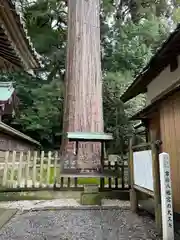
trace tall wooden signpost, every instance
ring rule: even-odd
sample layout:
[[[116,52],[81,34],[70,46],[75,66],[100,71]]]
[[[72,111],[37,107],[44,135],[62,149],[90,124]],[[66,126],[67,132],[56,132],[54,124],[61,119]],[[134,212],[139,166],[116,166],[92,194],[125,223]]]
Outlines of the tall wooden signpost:
[[[161,197],[161,202],[162,220],[163,240],[174,240],[174,231],[173,212],[172,196],[171,181],[170,162],[169,154],[165,153],[161,153],[159,156],[160,173]]]

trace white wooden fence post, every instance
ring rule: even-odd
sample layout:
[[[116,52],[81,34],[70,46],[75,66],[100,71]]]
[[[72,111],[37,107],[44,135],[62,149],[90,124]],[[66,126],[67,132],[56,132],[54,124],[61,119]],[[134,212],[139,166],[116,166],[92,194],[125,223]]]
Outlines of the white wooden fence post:
[[[6,151],[5,154],[5,165],[3,177],[3,186],[7,186],[6,185],[8,181],[8,165],[9,155],[9,151]]]
[[[174,231],[173,216],[172,197],[171,181],[170,162],[170,158],[168,153],[163,153],[159,154],[160,174],[161,195],[161,200],[162,218],[163,238],[163,240],[174,240]]]

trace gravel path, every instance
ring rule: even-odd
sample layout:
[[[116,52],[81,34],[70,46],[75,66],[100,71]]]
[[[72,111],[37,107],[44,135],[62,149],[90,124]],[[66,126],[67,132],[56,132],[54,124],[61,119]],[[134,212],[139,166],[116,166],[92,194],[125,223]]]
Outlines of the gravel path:
[[[92,210],[90,209],[83,210],[78,208],[73,210],[56,210],[52,211],[48,210],[34,211],[25,212],[17,215],[0,231],[0,239],[3,240],[70,240],[139,240],[159,240],[154,231],[154,222],[148,217],[139,217],[135,214],[132,214],[129,209],[117,208],[112,208],[104,210],[100,208]]]
[[[54,199],[52,200],[40,200],[22,201],[14,201],[4,202],[0,202],[0,207],[3,208],[14,209],[18,209],[22,211],[25,210],[37,209],[52,208],[72,207],[79,207],[81,206],[78,200],[74,199]],[[130,203],[129,201],[113,200],[107,199],[103,199],[102,202],[102,206],[115,206],[123,208],[126,207],[130,207]]]

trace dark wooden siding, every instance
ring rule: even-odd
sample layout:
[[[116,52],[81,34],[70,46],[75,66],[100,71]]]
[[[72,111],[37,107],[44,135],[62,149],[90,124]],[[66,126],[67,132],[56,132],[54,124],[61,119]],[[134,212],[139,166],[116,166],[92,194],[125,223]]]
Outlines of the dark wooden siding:
[[[160,140],[161,139],[160,128],[160,116],[158,111],[154,113],[149,116],[148,125],[150,130],[149,132],[149,136],[148,138],[151,142],[150,132],[152,132],[155,139],[152,140]]]
[[[35,144],[31,144],[31,143],[25,140],[16,138],[13,137],[4,133],[0,132],[0,151],[7,151],[5,150],[14,151],[12,150],[19,151],[25,151],[32,150],[36,149],[36,145]]]
[[[170,155],[171,173],[172,179],[173,197],[174,209],[176,212],[180,212],[180,93],[177,93],[170,97],[169,97],[161,103],[160,110],[160,120],[161,138],[163,142],[162,147],[162,151],[169,153]]]

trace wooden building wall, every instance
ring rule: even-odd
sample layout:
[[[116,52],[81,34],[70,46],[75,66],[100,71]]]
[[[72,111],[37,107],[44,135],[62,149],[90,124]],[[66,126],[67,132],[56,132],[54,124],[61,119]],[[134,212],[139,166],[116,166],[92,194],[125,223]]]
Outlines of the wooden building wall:
[[[163,143],[162,146],[162,151],[170,154],[172,182],[173,193],[173,197],[174,209],[175,211],[180,213],[180,91],[172,96],[163,101],[160,106],[160,119],[161,139]]]
[[[155,112],[151,114],[150,113],[149,120],[149,124],[148,122],[149,128],[152,131],[150,132],[154,134],[153,135],[155,139],[155,140],[159,140],[161,139],[160,128],[160,117],[159,112]],[[150,133],[149,131],[149,140],[151,140]]]
[[[16,151],[23,151],[34,150],[36,149],[36,145],[35,144],[31,144],[31,143],[25,140],[18,138],[13,137],[4,133],[0,132],[0,151],[4,151],[8,150],[11,151],[15,150]]]

